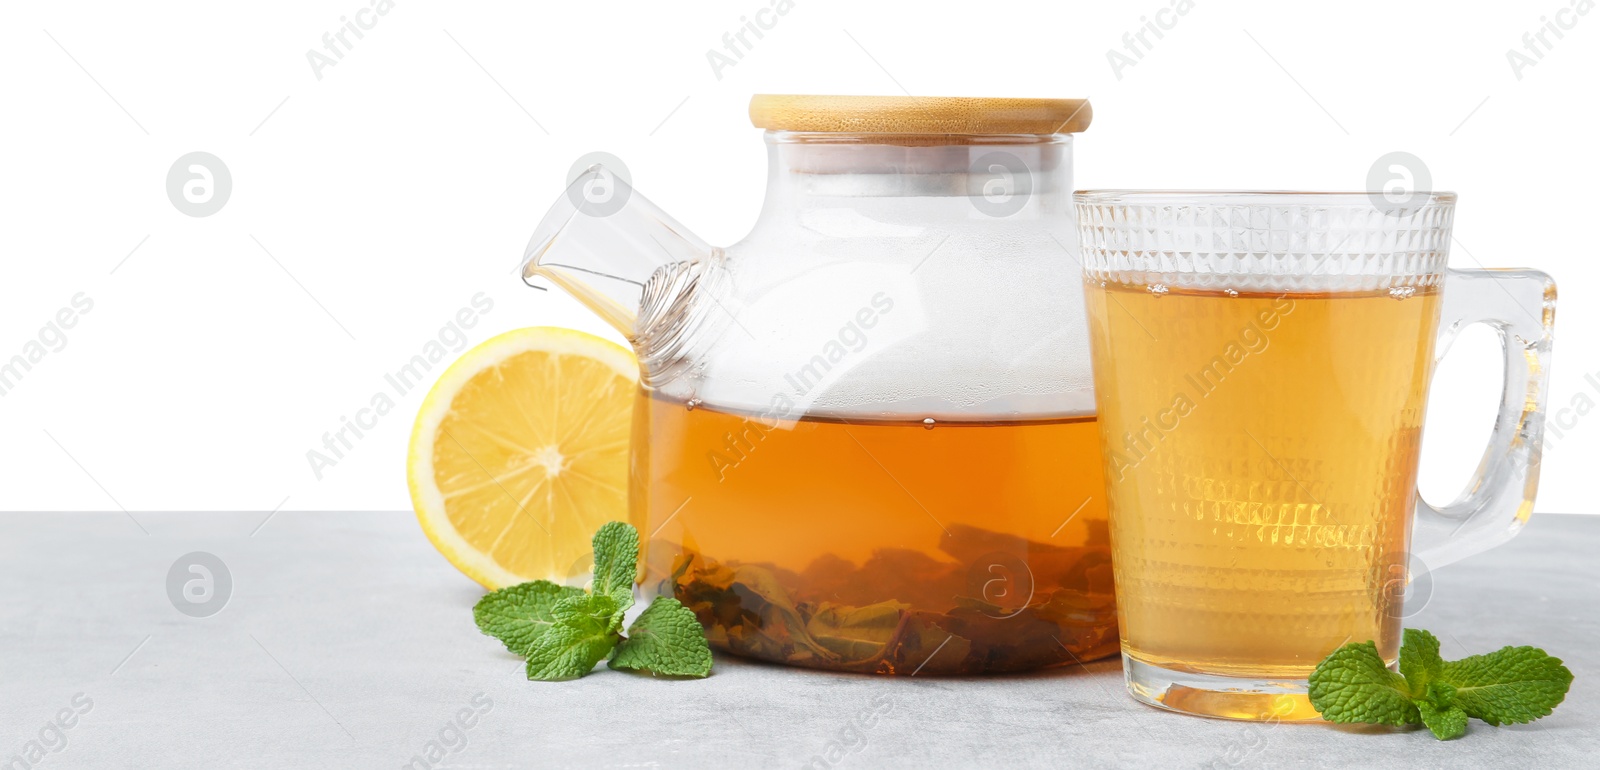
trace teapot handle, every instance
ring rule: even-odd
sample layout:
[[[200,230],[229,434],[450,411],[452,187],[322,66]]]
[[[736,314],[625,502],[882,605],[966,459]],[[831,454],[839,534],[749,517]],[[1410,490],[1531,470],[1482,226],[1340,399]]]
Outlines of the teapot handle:
[[[1548,388],[1556,288],[1550,276],[1536,270],[1451,270],[1446,273],[1434,365],[1443,358],[1461,330],[1474,323],[1485,323],[1498,332],[1505,356],[1504,389],[1495,427],[1476,471],[1457,500],[1437,509],[1417,495],[1411,552],[1427,569],[1435,569],[1506,542],[1521,530],[1531,516],[1539,475]]]

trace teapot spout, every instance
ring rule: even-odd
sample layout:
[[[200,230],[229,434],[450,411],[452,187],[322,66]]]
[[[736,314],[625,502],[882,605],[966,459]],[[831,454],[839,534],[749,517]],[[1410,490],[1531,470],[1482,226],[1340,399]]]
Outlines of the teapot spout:
[[[521,269],[525,281],[539,275],[567,291],[638,347],[642,336],[649,336],[648,322],[641,324],[641,309],[648,293],[663,282],[658,274],[672,275],[705,261],[713,250],[603,165],[593,165],[572,182],[542,220],[528,244]]]

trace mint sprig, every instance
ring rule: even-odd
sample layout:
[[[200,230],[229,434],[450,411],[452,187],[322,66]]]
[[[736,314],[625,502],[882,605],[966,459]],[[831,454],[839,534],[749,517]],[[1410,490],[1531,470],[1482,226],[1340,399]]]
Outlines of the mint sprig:
[[[564,680],[585,676],[600,661],[610,657],[610,667],[667,676],[704,677],[710,673],[712,657],[702,629],[693,612],[671,597],[657,597],[623,636],[622,628],[625,612],[634,604],[633,587],[640,542],[637,530],[624,522],[608,522],[597,531],[592,541],[594,556],[594,578],[591,590],[559,585],[545,580],[527,582],[494,591],[480,599],[474,607],[474,620],[481,631],[500,640],[509,651],[524,657],[529,680]]]
[[[1372,642],[1346,644],[1321,661],[1309,679],[1309,699],[1326,721],[1394,725],[1423,724],[1441,741],[1464,734],[1469,716],[1493,725],[1526,723],[1547,715],[1564,699],[1573,677],[1561,661],[1532,646],[1512,647],[1447,663],[1441,658],[1439,640],[1426,630],[1405,629],[1399,657],[1399,674],[1389,671]]]

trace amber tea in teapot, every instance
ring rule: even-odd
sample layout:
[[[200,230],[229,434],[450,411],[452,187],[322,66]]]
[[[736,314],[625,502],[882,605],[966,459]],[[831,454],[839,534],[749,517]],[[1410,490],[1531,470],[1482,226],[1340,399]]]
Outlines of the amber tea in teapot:
[[[637,473],[650,482],[632,493],[643,503],[634,520],[654,524],[645,580],[668,580],[672,592],[701,615],[713,644],[739,654],[803,666],[885,673],[968,673],[1022,670],[1111,654],[1117,646],[1098,432],[1093,417],[1005,421],[902,421],[807,417],[786,428],[771,428],[758,416],[658,400],[638,407],[646,415],[637,429],[651,448]]]
[[[1015,671],[1108,656],[1117,649],[1116,616],[1085,307],[1070,208],[1072,135],[1090,122],[1087,102],[1071,100],[756,96],[751,120],[766,131],[770,175],[762,214],[746,238],[726,248],[709,247],[603,167],[589,168],[543,221],[526,251],[525,276],[545,278],[576,296],[629,338],[642,371],[631,445],[630,516],[644,537],[643,588],[672,594],[696,612],[714,646],[734,654],[806,667],[900,675]]]

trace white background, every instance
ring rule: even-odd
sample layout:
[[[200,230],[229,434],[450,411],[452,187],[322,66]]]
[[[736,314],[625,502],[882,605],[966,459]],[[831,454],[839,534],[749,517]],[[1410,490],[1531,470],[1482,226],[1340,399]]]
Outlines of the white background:
[[[1586,397],[1600,403],[1600,270],[1595,263],[1595,76],[1600,73],[1600,11],[1575,16],[1569,0],[1498,4],[1359,2],[1309,5],[1196,0],[1117,78],[1106,54],[1172,2],[877,3],[800,0],[719,80],[705,55],[769,2],[432,4],[400,0],[319,81],[305,55],[369,2],[8,4],[0,12],[3,279],[0,283],[0,360],[15,354],[79,291],[95,306],[0,404],[0,509],[405,509],[404,449],[421,392],[411,393],[318,482],[305,454],[386,386],[384,381],[481,290],[496,302],[469,341],[520,326],[552,323],[616,337],[564,295],[526,290],[510,271],[576,157],[600,149],[625,158],[637,187],[713,244],[737,241],[757,215],[765,150],[745,111],[754,92],[1091,97],[1095,123],[1077,144],[1077,187],[1363,189],[1372,162],[1394,149],[1418,154],[1431,168],[1434,188],[1460,192],[1454,267],[1534,265],[1555,275],[1561,290],[1551,407],[1570,426],[1547,453],[1538,510],[1594,513],[1600,418],[1569,408]],[[1454,496],[1476,462],[1498,397],[1498,354],[1484,332],[1462,342],[1438,374],[1425,445],[1424,490],[1437,504]],[[197,149],[219,155],[233,174],[232,198],[215,216],[186,217],[166,198],[165,175],[177,157]],[[1574,26],[1518,78],[1506,56],[1559,11]]]

